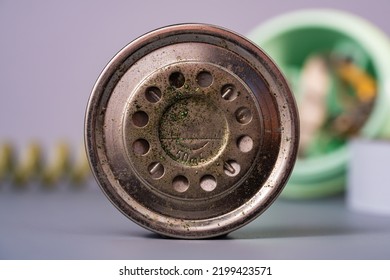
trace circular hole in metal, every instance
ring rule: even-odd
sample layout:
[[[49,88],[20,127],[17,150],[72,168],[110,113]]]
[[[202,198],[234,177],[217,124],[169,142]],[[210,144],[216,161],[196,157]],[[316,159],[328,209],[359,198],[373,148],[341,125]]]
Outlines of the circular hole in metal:
[[[156,103],[161,99],[162,95],[161,90],[159,88],[155,87],[148,87],[145,92],[145,96],[148,101],[152,103]]]
[[[228,85],[224,85],[221,90],[221,95],[223,99],[230,101],[232,101],[237,98],[238,94],[238,93],[234,85],[230,84],[226,84]]]
[[[133,124],[138,127],[145,127],[149,120],[149,118],[148,114],[143,111],[138,111],[134,113],[132,117]]]
[[[173,72],[169,77],[169,81],[170,85],[176,88],[180,88],[184,85],[185,81],[185,79],[184,75],[180,72]]]
[[[216,187],[217,186],[217,182],[214,176],[210,175],[204,175],[200,180],[200,187],[205,191],[209,192],[213,191]]]
[[[189,182],[187,178],[185,176],[179,175],[174,178],[172,182],[172,187],[173,185],[174,190],[181,193],[186,191],[189,187]]]
[[[163,165],[159,162],[152,162],[148,167],[149,174],[150,174],[153,179],[159,179],[164,175],[165,169]]]
[[[253,148],[253,139],[249,136],[247,135],[243,135],[245,136],[242,136],[238,139],[237,144],[238,147],[241,152],[246,153],[252,150]]]
[[[240,171],[241,166],[234,160],[230,160],[225,162],[223,167],[225,174],[231,177],[233,177],[237,175]]]
[[[240,107],[236,112],[235,114],[236,118],[237,121],[242,124],[246,124],[250,122],[252,119],[252,114],[250,109],[246,107]]]
[[[144,155],[149,151],[150,145],[148,141],[144,139],[137,139],[133,144],[133,150],[136,155]]]
[[[200,87],[204,87],[202,88],[209,87],[213,82],[213,77],[210,72],[206,71],[202,71],[197,75],[196,80]]]

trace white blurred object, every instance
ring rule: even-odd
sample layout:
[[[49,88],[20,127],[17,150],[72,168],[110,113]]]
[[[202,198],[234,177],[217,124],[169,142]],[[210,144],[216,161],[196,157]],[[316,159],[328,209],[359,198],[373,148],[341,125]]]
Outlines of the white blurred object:
[[[299,152],[302,156],[312,141],[316,133],[324,123],[327,117],[326,98],[330,85],[330,76],[327,64],[324,58],[320,56],[313,56],[306,62],[302,72],[301,81],[299,90],[301,93],[301,98],[302,102],[298,103],[300,115],[300,128],[301,128]]]
[[[390,141],[377,141],[357,139],[352,141],[350,145],[351,159],[347,179],[347,204],[350,209],[362,212],[366,212],[375,214],[390,215],[390,171],[389,167],[390,155]]]

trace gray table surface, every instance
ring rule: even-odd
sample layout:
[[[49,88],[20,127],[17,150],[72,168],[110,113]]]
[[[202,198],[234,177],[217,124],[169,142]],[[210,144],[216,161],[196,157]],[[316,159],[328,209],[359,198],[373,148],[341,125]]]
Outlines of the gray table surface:
[[[4,189],[0,191],[0,259],[7,259],[390,259],[390,217],[351,212],[346,208],[343,197],[321,200],[298,202],[279,199],[262,215],[253,222],[223,238],[206,240],[180,240],[163,238],[140,227],[123,216],[106,198],[101,191],[94,188],[78,191],[60,190],[49,192],[27,190],[17,192]]]

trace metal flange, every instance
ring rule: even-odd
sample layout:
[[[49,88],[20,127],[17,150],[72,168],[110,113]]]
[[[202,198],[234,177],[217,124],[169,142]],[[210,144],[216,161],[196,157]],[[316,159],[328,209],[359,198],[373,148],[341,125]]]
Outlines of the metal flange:
[[[184,24],[167,27],[153,31],[130,43],[115,56],[102,72],[93,89],[86,112],[85,135],[88,155],[93,172],[103,191],[115,206],[132,220],[144,227],[163,235],[182,238],[207,238],[225,234],[246,224],[262,213],[276,198],[282,190],[290,174],[296,158],[298,142],[298,118],[295,102],[284,78],[275,65],[258,47],[239,35],[218,27],[200,24]]]

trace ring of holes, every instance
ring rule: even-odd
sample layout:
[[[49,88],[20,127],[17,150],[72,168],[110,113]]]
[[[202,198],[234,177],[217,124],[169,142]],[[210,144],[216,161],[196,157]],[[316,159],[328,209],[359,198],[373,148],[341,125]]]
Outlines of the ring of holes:
[[[235,86],[231,84],[227,84],[221,87],[221,97],[227,101],[234,101],[238,96],[238,92]],[[236,110],[235,115],[236,119],[239,123],[244,125],[249,123],[252,119],[252,114],[249,108],[245,107],[241,107]],[[217,182],[214,176],[207,174],[202,177],[199,183],[201,188],[205,191],[209,192],[214,190],[217,186]],[[145,95],[146,100],[151,103],[156,103],[160,101],[162,97],[162,91],[157,87],[154,86],[146,88]],[[173,188],[178,192],[185,192],[190,186],[188,179],[182,175],[178,175],[173,179],[172,184]],[[165,170],[164,166],[159,162],[152,162],[148,167],[148,171],[152,178],[157,180],[163,177]],[[145,139],[137,139],[133,144],[133,150],[136,155],[144,155],[150,150],[150,143]],[[237,141],[237,146],[241,152],[246,153],[252,150],[253,146],[253,141],[251,137],[247,135],[242,135]],[[200,71],[196,77],[196,81],[202,88],[209,87],[213,82],[213,77],[211,73],[207,71]],[[238,175],[241,167],[237,161],[233,160],[230,160],[224,163],[224,173],[228,176],[233,177]],[[138,111],[133,114],[132,120],[135,127],[144,127],[148,124],[149,118],[148,114],[143,111]],[[169,84],[177,88],[181,88],[185,83],[185,78],[183,74],[177,71],[170,74],[169,79]]]

